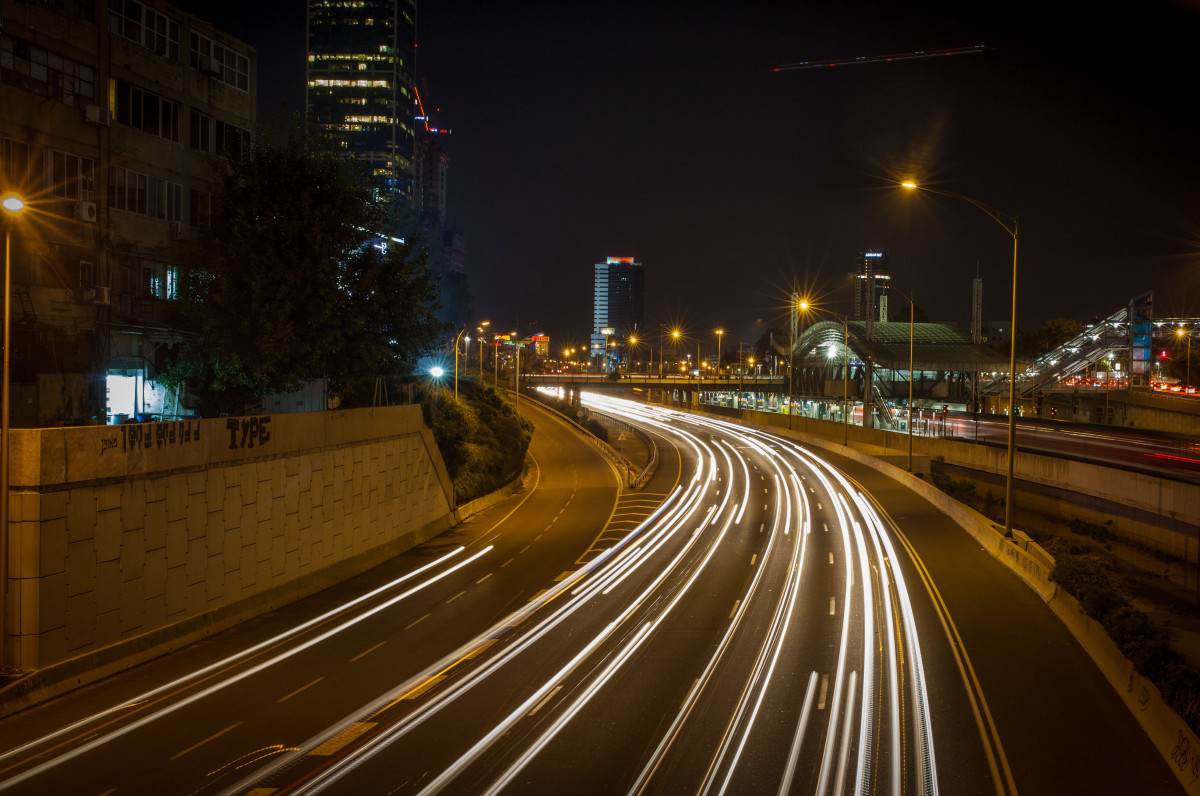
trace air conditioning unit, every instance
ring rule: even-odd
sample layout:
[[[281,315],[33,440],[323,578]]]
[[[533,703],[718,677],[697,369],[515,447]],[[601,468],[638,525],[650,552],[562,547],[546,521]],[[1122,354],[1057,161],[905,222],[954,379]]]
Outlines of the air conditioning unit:
[[[100,126],[111,126],[113,122],[113,113],[109,109],[96,105],[88,105],[85,110],[87,123],[94,124]]]
[[[217,76],[221,75],[221,66],[210,55],[197,55],[197,66],[198,70],[204,73]]]
[[[168,235],[171,240],[183,240],[185,236],[184,230],[180,222],[176,221],[170,221],[168,224]]]
[[[95,223],[97,220],[97,206],[95,202],[89,201],[77,201],[74,205],[74,215],[75,219],[88,223]]]
[[[110,305],[110,288],[106,286],[97,286],[84,289],[80,293],[82,302],[98,305],[106,306]]]

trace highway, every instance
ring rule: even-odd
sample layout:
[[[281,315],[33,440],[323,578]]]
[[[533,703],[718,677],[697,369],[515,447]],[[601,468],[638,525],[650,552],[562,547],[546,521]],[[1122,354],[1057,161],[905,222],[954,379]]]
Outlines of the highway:
[[[538,407],[525,406],[537,424],[527,489],[434,541],[346,584],[174,655],[0,722],[0,790],[31,793],[545,793],[566,790],[584,793],[1176,793],[1179,788],[1119,700],[1037,598],[927,506],[842,462],[749,428],[590,395],[588,401],[643,427],[657,439],[663,464],[643,491],[622,490],[606,461]],[[1107,756],[1086,768],[1062,763],[1082,748]]]

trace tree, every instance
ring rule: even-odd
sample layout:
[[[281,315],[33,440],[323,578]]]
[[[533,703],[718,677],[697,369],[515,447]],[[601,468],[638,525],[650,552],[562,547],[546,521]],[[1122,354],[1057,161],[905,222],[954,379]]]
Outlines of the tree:
[[[1083,332],[1083,325],[1077,320],[1065,318],[1056,318],[1046,321],[1040,332],[1042,353],[1046,353],[1060,346]]]
[[[244,159],[231,163],[214,207],[210,230],[198,238],[181,277],[181,307],[199,336],[182,346],[161,380],[175,387],[183,382],[198,400],[201,414],[241,413],[248,401],[325,376],[352,406],[378,377],[410,371],[419,350],[431,343],[439,328],[432,315],[435,290],[426,263],[410,243],[395,243],[382,234],[390,225],[384,207],[372,201],[368,178],[351,162],[313,140],[294,133],[283,143],[259,142]]]

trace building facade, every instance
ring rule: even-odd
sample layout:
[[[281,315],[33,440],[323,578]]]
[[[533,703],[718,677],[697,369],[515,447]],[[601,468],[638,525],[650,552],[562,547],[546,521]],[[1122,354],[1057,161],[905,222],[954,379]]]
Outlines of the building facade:
[[[607,373],[613,369],[617,356],[610,343],[624,340],[640,331],[644,322],[644,267],[632,257],[608,257],[605,263],[599,263],[594,266],[594,312],[590,354],[593,360],[599,360],[599,368]]]
[[[250,46],[161,0],[62,0],[56,3],[5,3],[0,38],[0,192],[22,196],[27,209],[0,221],[12,239],[12,419],[19,426],[106,422],[137,414],[178,415],[178,400],[152,383],[169,349],[184,338],[174,309],[183,244],[206,225],[226,158],[236,158],[249,147],[255,123],[255,52]]]
[[[414,79],[416,0],[308,0],[308,48],[306,106],[318,126],[331,136],[341,150],[365,163],[375,179],[378,197],[412,207],[414,196],[414,121],[416,114]]]

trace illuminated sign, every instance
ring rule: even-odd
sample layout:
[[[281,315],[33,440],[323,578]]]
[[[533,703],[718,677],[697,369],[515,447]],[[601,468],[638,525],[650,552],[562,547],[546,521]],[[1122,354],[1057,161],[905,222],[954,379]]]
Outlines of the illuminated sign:
[[[605,327],[600,330],[600,334],[607,335],[611,336],[611,335],[615,334],[615,329],[611,327]]]
[[[610,257],[606,260],[608,264],[630,263],[630,264],[634,263],[634,257]]]
[[[867,252],[863,255],[866,257],[879,257],[883,256],[883,252]]]

